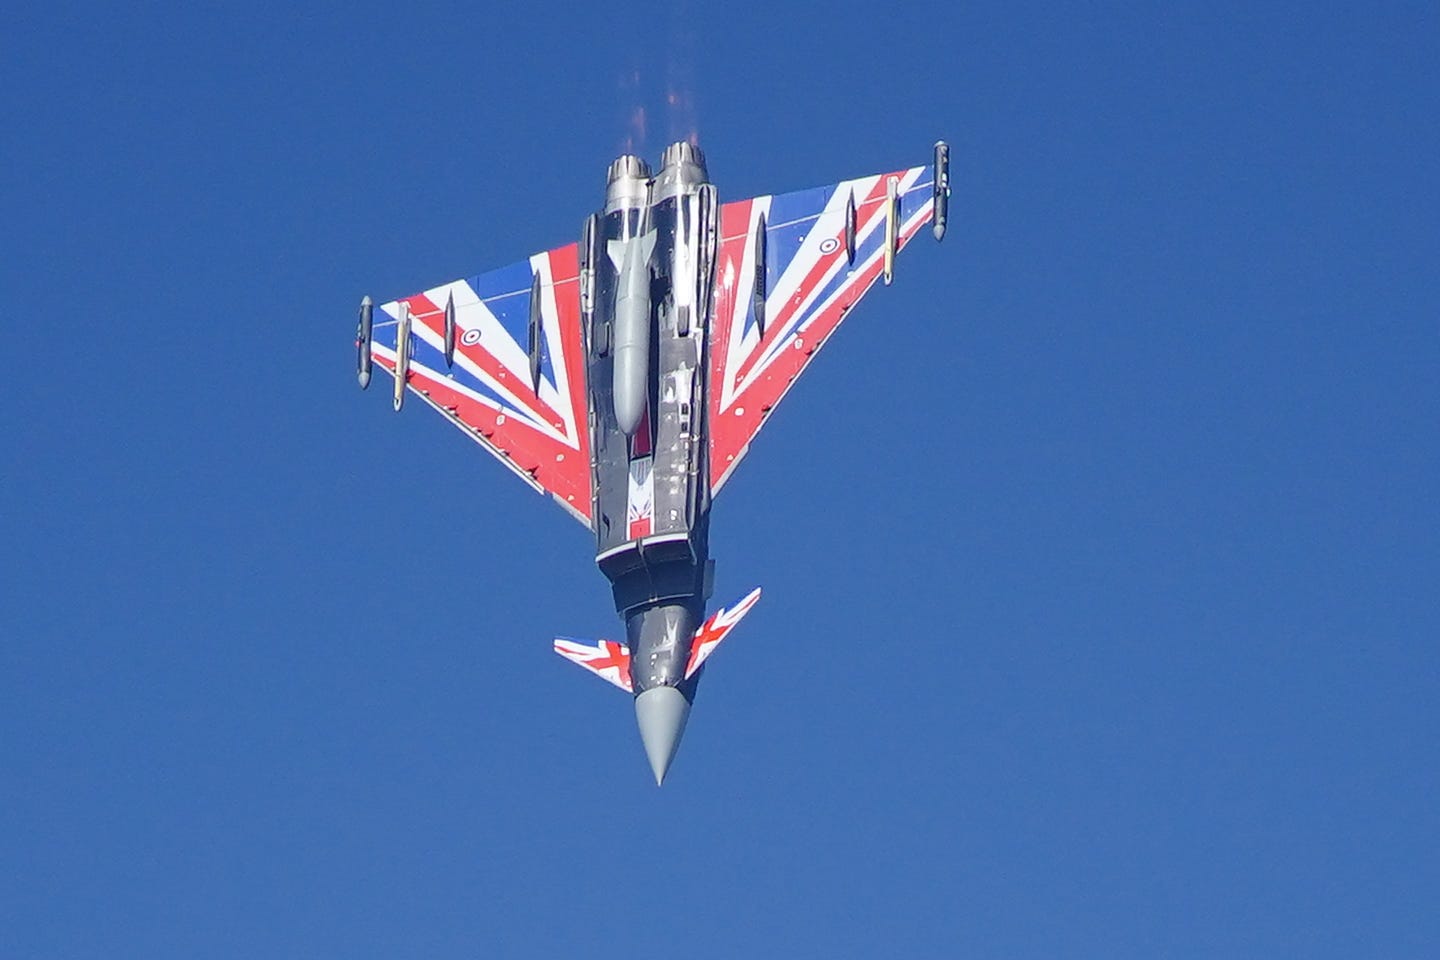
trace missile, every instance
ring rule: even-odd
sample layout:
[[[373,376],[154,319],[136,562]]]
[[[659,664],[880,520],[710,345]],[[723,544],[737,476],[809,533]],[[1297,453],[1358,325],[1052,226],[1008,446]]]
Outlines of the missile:
[[[885,285],[891,285],[893,278],[895,257],[898,250],[899,209],[898,190],[898,178],[892,176],[887,179],[886,192],[886,230],[883,275]]]
[[[530,294],[528,355],[532,390],[538,397],[541,368],[542,323],[541,304],[541,284],[539,272],[533,275]]]
[[[456,339],[456,329],[455,310],[453,298],[453,290],[448,297],[444,312],[444,357],[448,368],[453,368],[453,361]]]
[[[371,344],[373,313],[373,301],[367,294],[362,300],[360,307],[356,338],[357,356],[357,374],[359,384],[362,390],[368,388],[371,379],[372,367]]]
[[[695,203],[692,197],[680,196],[676,202],[676,240],[673,253],[672,292],[678,336],[688,336],[693,315],[695,311],[698,280],[696,258],[698,243],[698,226]]]
[[[853,189],[847,199],[846,216],[844,235],[844,239],[848,263],[853,266],[856,253],[856,212]]]
[[[632,436],[639,425],[646,407],[651,328],[650,282],[651,278],[650,262],[656,240],[656,232],[652,229],[645,233],[625,239],[611,239],[607,245],[607,255],[618,271],[614,312],[613,359],[613,397],[617,423],[627,436]]]
[[[403,406],[405,386],[407,381],[410,356],[410,336],[411,318],[408,301],[400,300],[399,305],[400,315],[397,330],[394,382],[393,409],[398,413]]]
[[[948,202],[950,194],[949,177],[949,146],[942,140],[934,144],[933,219],[932,233],[937,241],[942,241],[945,234],[948,218]]]
[[[612,401],[618,425],[626,435],[633,435],[644,413],[648,392],[648,370],[651,331],[650,262],[657,234],[648,225],[651,185],[649,166],[640,158],[625,154],[613,161],[608,172],[604,218],[596,221],[597,230],[615,212],[619,235],[605,238],[605,253],[614,270],[613,301],[609,322],[597,324],[596,348],[599,355],[612,354]],[[605,268],[603,262],[592,266],[592,272]],[[601,238],[597,233],[594,246],[599,247]],[[598,314],[604,309],[592,303]],[[596,281],[596,291],[605,288]]]
[[[754,280],[752,296],[752,306],[760,336],[764,338],[766,317],[766,301],[768,293],[767,258],[767,227],[765,214],[761,213],[754,234],[755,261],[754,266]]]
[[[579,249],[580,263],[580,295],[581,309],[588,323],[594,310],[593,302],[594,298],[595,276],[594,262],[596,253],[595,247],[599,234],[599,214],[593,214],[585,220]]]
[[[700,218],[697,278],[701,285],[695,322],[704,328],[713,309],[715,263],[718,250],[718,195],[714,184],[706,183],[700,186],[698,196]]]

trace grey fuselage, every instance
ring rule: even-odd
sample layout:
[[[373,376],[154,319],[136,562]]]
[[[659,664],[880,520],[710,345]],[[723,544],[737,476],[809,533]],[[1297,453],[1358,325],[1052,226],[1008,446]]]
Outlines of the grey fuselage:
[[[621,156],[609,168],[605,208],[587,220],[580,245],[582,317],[586,331],[594,525],[598,566],[612,584],[615,606],[625,622],[636,701],[655,687],[677,688],[687,713],[699,677],[684,678],[693,637],[704,617],[712,566],[707,553],[710,488],[707,386],[709,321],[717,243],[718,205],[700,150],[683,141],[667,148],[656,176],[638,157]]]

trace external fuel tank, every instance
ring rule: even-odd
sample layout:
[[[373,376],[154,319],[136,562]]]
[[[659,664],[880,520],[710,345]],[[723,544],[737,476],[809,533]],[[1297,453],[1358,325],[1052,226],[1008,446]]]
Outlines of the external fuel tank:
[[[605,254],[615,272],[614,299],[610,315],[613,334],[612,395],[617,425],[626,436],[634,435],[645,412],[649,378],[649,363],[653,322],[650,296],[652,259],[656,236],[648,217],[650,181],[648,168],[638,157],[622,156],[610,165],[604,221],[613,228],[603,239]],[[619,212],[619,219],[610,215]]]

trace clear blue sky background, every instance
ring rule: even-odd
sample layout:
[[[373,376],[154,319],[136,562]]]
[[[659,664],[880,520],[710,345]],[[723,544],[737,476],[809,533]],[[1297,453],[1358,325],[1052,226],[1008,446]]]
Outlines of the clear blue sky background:
[[[1440,341],[1440,23],[1434,3],[1103,5],[945,3],[696,5],[687,21],[637,5],[20,5],[1,14],[0,289],[9,312],[0,493],[0,957],[1434,957],[1440,949],[1436,491]],[[766,597],[713,661],[669,783],[653,787],[626,698],[550,653],[553,634],[613,635],[617,625],[585,531],[417,404],[394,417],[384,393],[354,388],[352,334],[357,299],[409,292],[569,241],[595,206],[633,105],[648,106],[647,156],[667,142],[666,76],[687,85],[721,196],[736,199],[926,161],[938,135],[956,146],[951,237],[907,250],[894,287],[872,293],[778,412],[713,514],[720,601],[762,584]]]

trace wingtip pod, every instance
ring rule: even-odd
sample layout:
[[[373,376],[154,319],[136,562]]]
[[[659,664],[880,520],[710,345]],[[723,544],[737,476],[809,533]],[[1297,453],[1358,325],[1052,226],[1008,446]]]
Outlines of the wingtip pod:
[[[373,321],[373,300],[367,295],[362,298],[359,311],[356,339],[357,355],[357,377],[361,390],[366,389],[371,381],[372,369],[371,341]]]
[[[949,166],[949,146],[945,141],[939,140],[934,144],[933,191],[933,220],[932,233],[937,242],[943,240],[946,231],[948,219],[948,204],[950,193]]]

